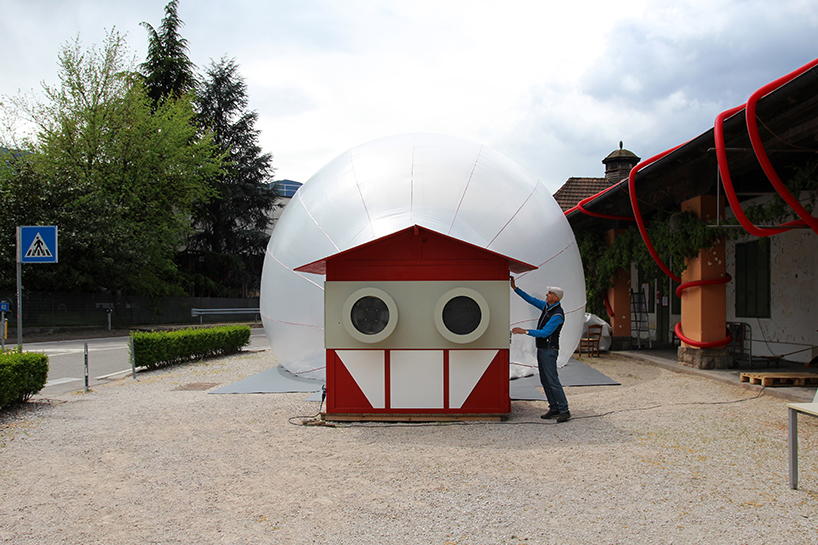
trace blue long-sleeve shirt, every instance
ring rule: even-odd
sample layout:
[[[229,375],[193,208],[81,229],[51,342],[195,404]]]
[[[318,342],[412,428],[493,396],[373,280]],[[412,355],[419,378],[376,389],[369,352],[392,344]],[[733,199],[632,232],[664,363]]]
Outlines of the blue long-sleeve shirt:
[[[528,329],[527,334],[533,337],[546,338],[550,336],[564,320],[563,316],[559,315],[553,315],[541,329]],[[530,304],[541,310],[548,310],[560,304],[559,301],[549,306],[546,301],[535,298],[525,292],[518,287],[514,290],[520,297]]]

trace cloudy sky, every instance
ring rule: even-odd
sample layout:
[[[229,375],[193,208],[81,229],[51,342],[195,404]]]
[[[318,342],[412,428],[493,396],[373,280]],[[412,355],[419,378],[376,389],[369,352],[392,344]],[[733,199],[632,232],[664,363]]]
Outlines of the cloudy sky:
[[[250,108],[259,112],[262,148],[274,155],[276,178],[305,181],[331,159],[352,147],[380,137],[407,132],[430,132],[457,136],[484,144],[517,161],[555,192],[570,176],[603,176],[602,159],[623,141],[626,147],[644,159],[709,130],[717,113],[744,102],[757,88],[818,57],[818,2],[812,0],[639,0],[600,1],[430,0],[180,0],[179,11],[191,60],[203,71],[213,59],[235,58],[248,85]],[[145,57],[148,36],[140,21],[159,27],[168,0],[0,0],[0,94],[39,93],[41,83],[58,84],[56,62],[61,45],[79,36],[84,45],[102,44],[106,29],[126,33],[128,44],[140,63]]]

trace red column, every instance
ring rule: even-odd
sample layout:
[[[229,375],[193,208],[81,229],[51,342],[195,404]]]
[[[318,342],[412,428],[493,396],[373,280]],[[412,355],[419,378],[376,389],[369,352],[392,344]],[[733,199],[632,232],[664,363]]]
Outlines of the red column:
[[[705,342],[721,340],[726,336],[726,289],[724,284],[695,287],[683,291],[681,298],[682,310],[681,321],[683,334],[691,339]],[[712,247],[703,249],[696,258],[687,258],[686,263],[687,267],[682,276],[682,282],[720,278],[726,275],[725,252],[724,241],[720,239]],[[682,210],[692,212],[707,223],[715,223],[724,209],[718,210],[716,196],[704,195],[682,203]]]
[[[726,288],[724,283],[714,285],[698,286],[687,289],[681,294],[681,326],[683,334],[691,340],[705,342],[719,341],[726,337]],[[682,282],[722,278],[726,275],[725,252],[724,240],[718,240],[709,248],[702,249],[697,257],[686,259],[687,268],[681,276]],[[698,348],[683,343],[678,352],[680,363],[701,369],[726,368],[732,364],[732,357],[726,348]],[[716,196],[703,195],[682,203],[682,210],[692,212],[707,223],[712,224],[724,213],[723,203],[720,207]]]

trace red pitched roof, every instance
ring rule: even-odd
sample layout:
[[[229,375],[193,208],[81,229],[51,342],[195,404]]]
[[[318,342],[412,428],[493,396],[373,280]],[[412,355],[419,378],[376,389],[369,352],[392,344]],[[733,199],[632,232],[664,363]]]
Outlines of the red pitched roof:
[[[355,247],[337,253],[298,267],[294,271],[318,274],[327,274],[327,261],[339,260],[360,253],[365,250],[377,246],[383,246],[384,242],[391,240],[398,239],[401,235],[412,232],[416,235],[423,232],[433,233],[442,239],[451,241],[480,253],[507,261],[510,272],[517,274],[536,269],[535,266],[466,242],[432,230],[415,225],[402,230],[367,242]],[[384,259],[390,259],[386,255]]]

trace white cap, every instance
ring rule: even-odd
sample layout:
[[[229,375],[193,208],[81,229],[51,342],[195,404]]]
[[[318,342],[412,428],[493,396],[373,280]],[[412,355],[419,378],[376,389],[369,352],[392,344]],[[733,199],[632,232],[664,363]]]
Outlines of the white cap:
[[[563,297],[564,293],[563,289],[555,286],[547,286],[547,291],[556,295],[560,301]]]

